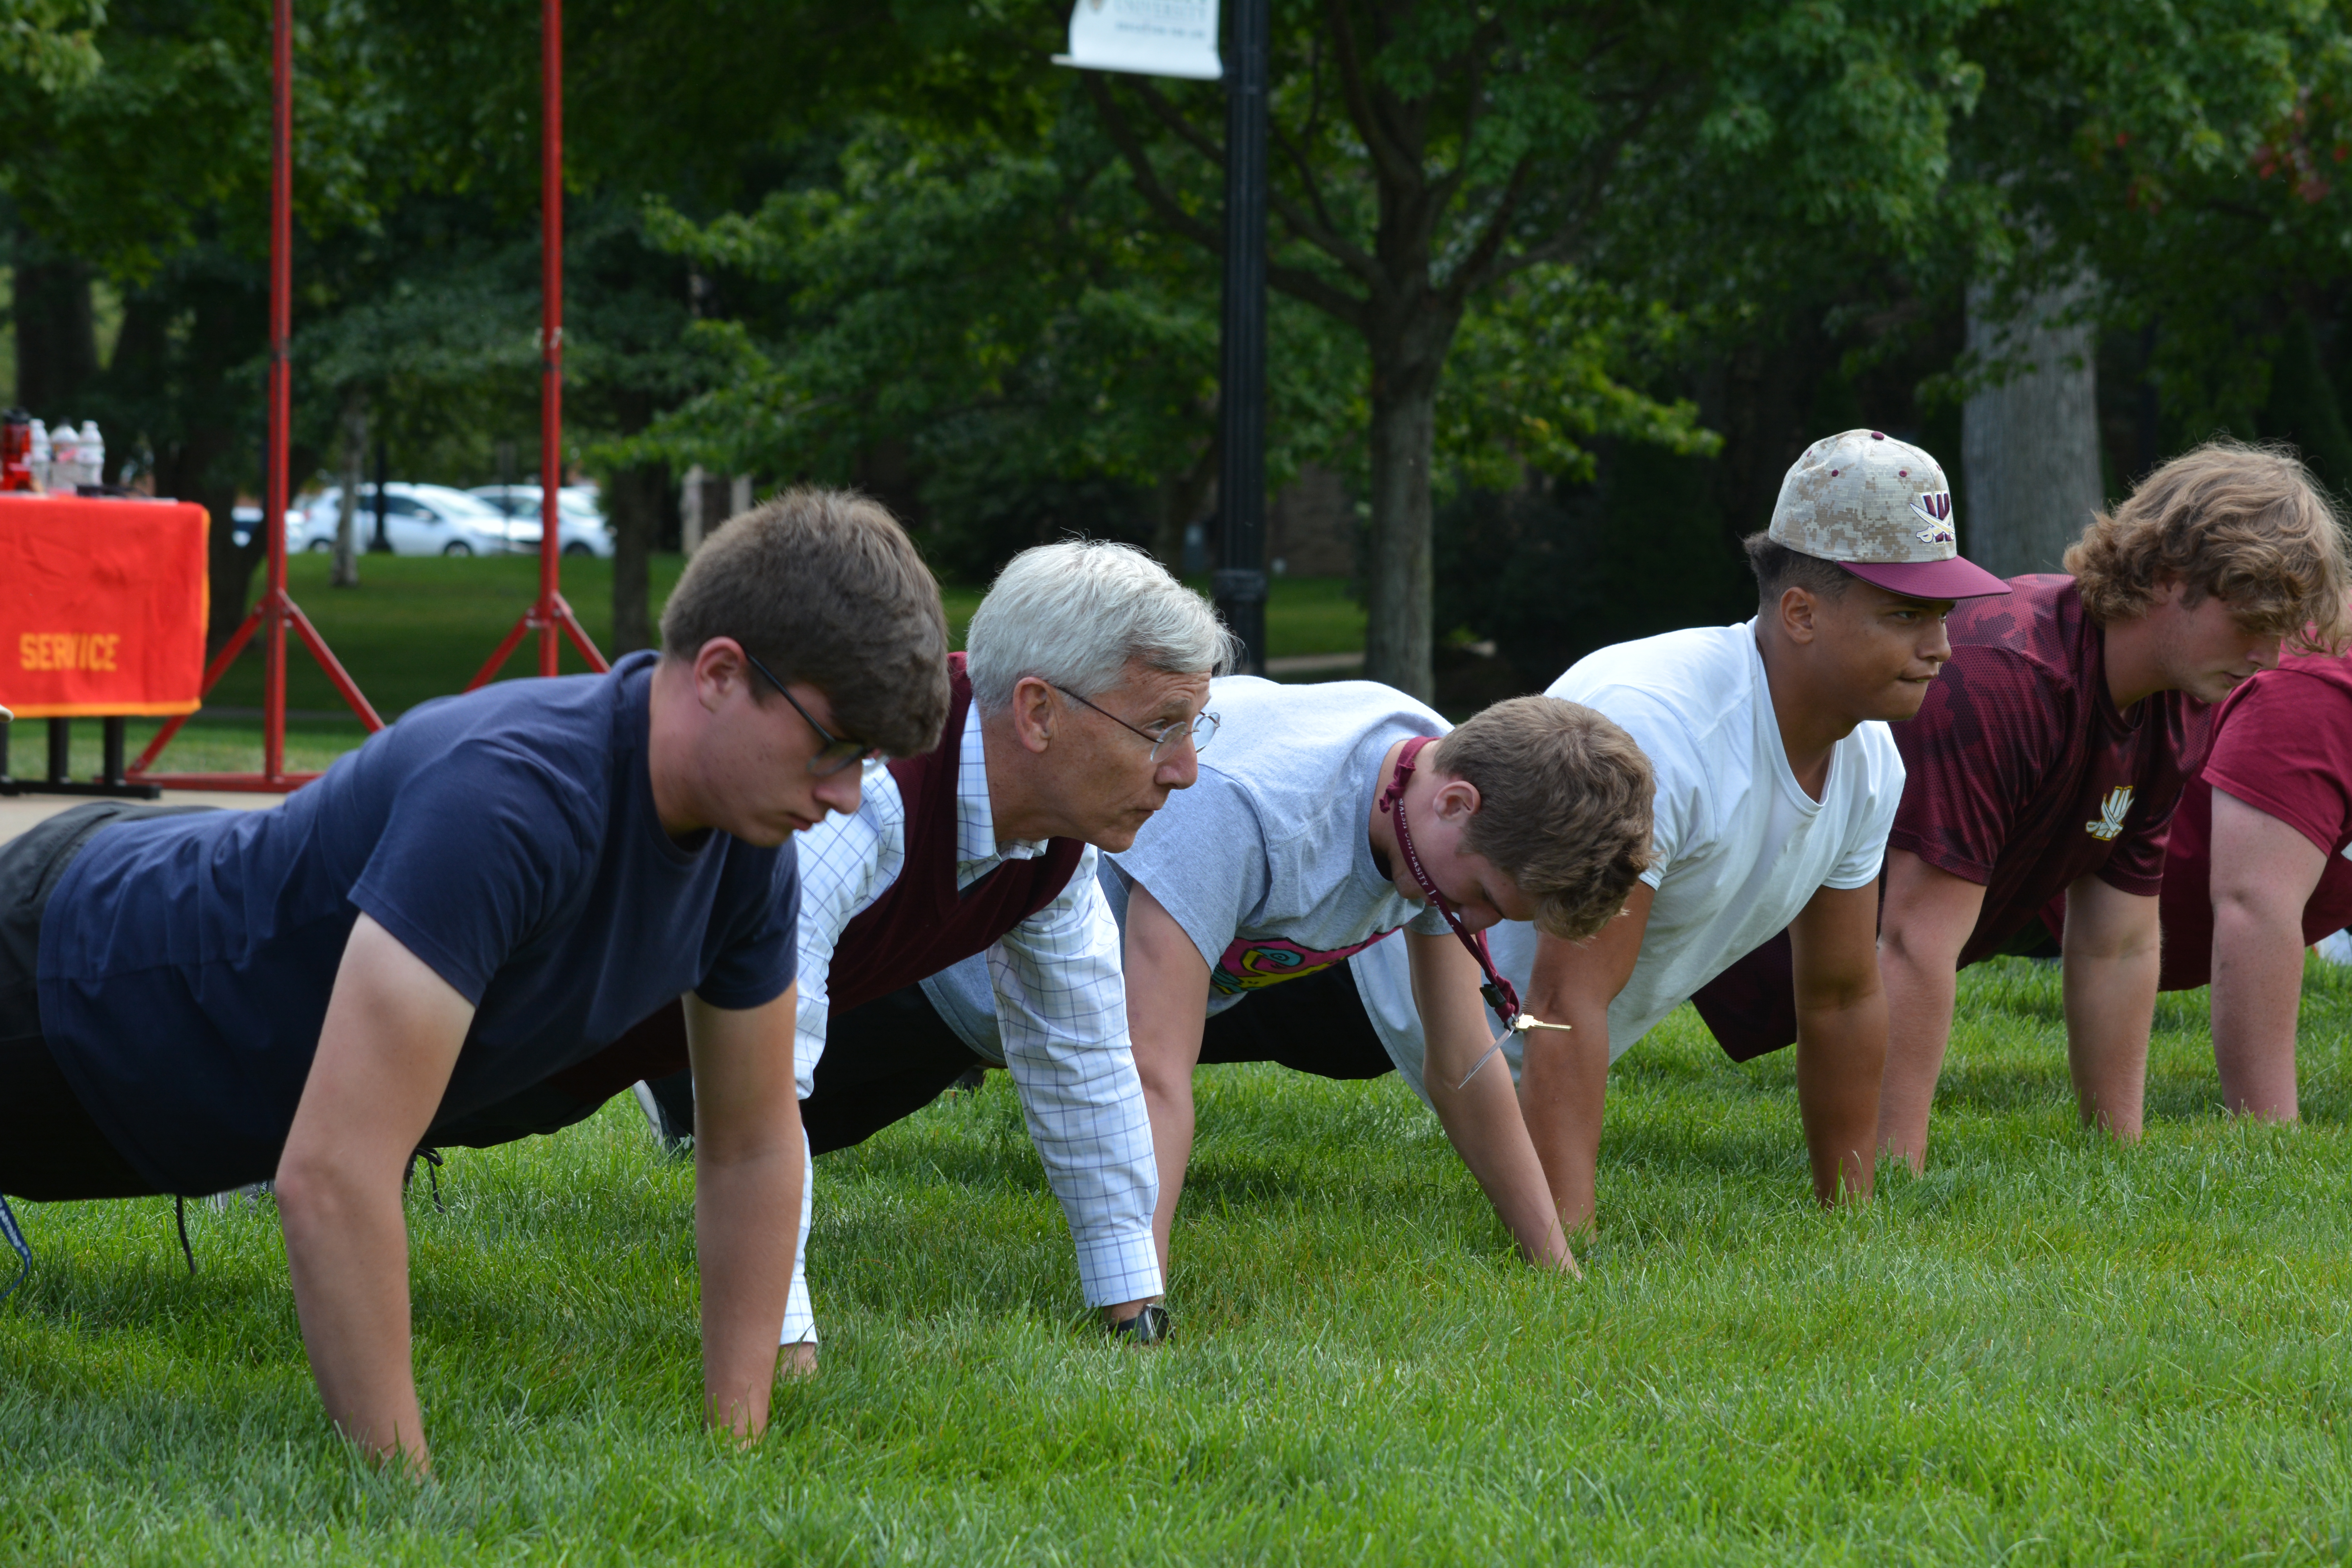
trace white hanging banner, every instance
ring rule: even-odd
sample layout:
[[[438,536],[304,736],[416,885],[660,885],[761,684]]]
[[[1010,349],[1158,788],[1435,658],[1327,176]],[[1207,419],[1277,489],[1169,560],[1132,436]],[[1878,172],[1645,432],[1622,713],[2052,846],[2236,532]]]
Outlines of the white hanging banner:
[[[1217,51],[1217,0],[1076,0],[1069,28],[1067,54],[1053,56],[1053,63],[1080,68],[1198,79],[1221,79],[1223,71]]]

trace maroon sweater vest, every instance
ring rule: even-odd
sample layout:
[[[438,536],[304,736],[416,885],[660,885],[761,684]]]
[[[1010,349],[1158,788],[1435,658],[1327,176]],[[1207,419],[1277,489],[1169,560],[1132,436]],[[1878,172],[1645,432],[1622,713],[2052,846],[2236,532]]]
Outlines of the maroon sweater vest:
[[[965,721],[972,698],[963,654],[950,655],[950,704],[941,742],[932,752],[889,763],[905,808],[906,851],[900,877],[845,928],[832,956],[827,986],[829,1008],[839,1014],[929,977],[989,947],[1062,893],[1080,862],[1085,845],[1077,839],[1052,838],[1041,857],[1002,863],[965,890],[956,888],[958,776]],[[593,1107],[638,1081],[667,1076],[688,1067],[682,1004],[661,1008],[593,1058],[549,1079],[551,1087]]]

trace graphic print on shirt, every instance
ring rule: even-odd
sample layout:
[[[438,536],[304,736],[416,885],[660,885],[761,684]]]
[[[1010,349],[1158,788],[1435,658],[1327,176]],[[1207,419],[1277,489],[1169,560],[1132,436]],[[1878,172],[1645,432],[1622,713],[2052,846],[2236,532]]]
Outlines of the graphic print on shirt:
[[[2102,818],[2085,822],[2085,829],[2091,836],[2103,841],[2113,841],[2122,832],[2134,795],[2134,787],[2126,785],[2110,789],[2102,805]]]
[[[1213,990],[1222,994],[1235,994],[1306,975],[1346,960],[1391,933],[1383,931],[1358,942],[1335,950],[1318,951],[1278,938],[1236,939],[1223,954],[1212,973]]]

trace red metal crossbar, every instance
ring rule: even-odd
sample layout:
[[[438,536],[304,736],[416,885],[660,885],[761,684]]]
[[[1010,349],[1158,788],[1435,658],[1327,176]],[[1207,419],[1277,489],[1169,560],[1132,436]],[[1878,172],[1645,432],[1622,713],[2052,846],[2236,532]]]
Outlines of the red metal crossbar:
[[[267,534],[267,584],[263,595],[205,671],[202,694],[208,695],[257,629],[264,649],[264,762],[260,773],[150,773],[148,770],[187,721],[179,715],[163,726],[127,773],[131,779],[164,787],[287,792],[318,776],[313,773],[288,773],[284,765],[287,630],[289,624],[370,732],[384,727],[382,720],[287,590],[286,558],[290,378],[291,0],[274,0],[269,426],[264,528]],[[542,215],[543,240],[542,416],[541,582],[538,595],[466,689],[488,683],[530,631],[541,632],[540,675],[557,675],[562,640],[568,638],[593,670],[610,668],[560,592],[560,491],[562,480],[562,0],[542,0]]]

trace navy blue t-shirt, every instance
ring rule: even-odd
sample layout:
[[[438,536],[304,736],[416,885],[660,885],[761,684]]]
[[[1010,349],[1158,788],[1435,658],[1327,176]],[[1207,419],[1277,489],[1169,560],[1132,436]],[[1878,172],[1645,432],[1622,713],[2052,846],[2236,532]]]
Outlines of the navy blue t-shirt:
[[[671,840],[656,817],[646,756],[653,654],[639,654],[603,677],[520,679],[418,707],[273,810],[201,814],[112,824],[95,833],[59,882],[43,918],[37,981],[43,1033],[84,1105],[131,1164],[162,1191],[196,1195],[272,1175],[313,1058],[340,960],[362,910],[477,1007],[438,1117],[445,1120],[497,1102],[588,1057],[659,1007],[690,990],[719,1008],[745,1009],[774,1000],[794,980],[799,894],[795,847],[759,848],[711,831],[689,847]]]

